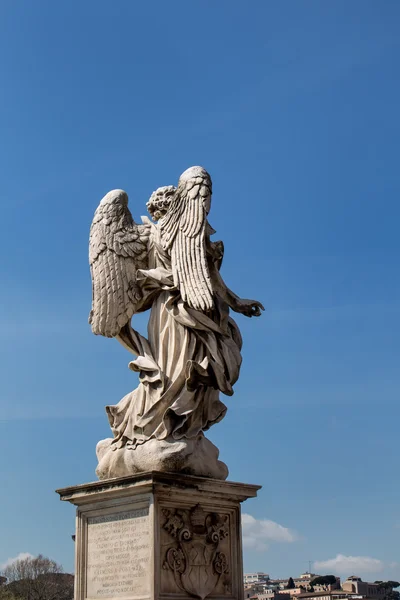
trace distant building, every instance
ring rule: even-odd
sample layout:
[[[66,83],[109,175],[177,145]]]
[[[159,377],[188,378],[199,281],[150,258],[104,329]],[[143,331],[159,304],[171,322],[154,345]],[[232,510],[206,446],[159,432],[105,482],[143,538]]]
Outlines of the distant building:
[[[346,591],[342,589],[340,590],[333,590],[317,592],[306,592],[298,596],[299,600],[362,600],[364,596],[354,593]]]
[[[261,596],[265,595],[265,584],[261,583],[257,583],[255,584],[249,585],[245,585],[244,588],[244,596],[245,600],[247,600],[251,598],[257,598]],[[270,595],[269,600],[272,600],[272,597]]]
[[[366,598],[375,598],[378,600],[386,595],[387,591],[378,584],[374,583],[364,582],[360,577],[356,576],[351,576],[344,581],[342,585],[343,590],[353,593],[358,594]]]
[[[318,575],[311,573],[306,572],[302,574],[298,577],[293,579],[296,588],[302,587],[307,590],[309,584],[314,578],[318,576]],[[287,579],[283,579],[269,580],[274,584],[278,585],[281,590],[285,590],[288,584],[289,578],[285,578]]]
[[[314,591],[316,592],[329,591],[334,590],[338,590],[342,589],[341,586],[341,582],[340,577],[336,577],[336,581],[335,583],[327,584],[313,584]]]
[[[244,576],[244,584],[250,585],[256,583],[262,583],[268,581],[269,581],[269,574],[262,572],[255,572],[253,573],[245,573]]]
[[[336,576],[336,581],[329,577],[328,581],[333,581],[327,584],[323,583],[319,584],[312,582],[319,576],[311,573],[304,573],[297,578],[293,578],[294,588],[287,589],[289,579],[270,579],[268,574],[260,572],[248,573],[244,575],[245,593],[243,597],[247,600],[383,600],[388,590],[377,583],[364,582],[359,576],[348,577],[341,586],[340,578]]]
[[[280,589],[278,593],[279,593],[279,598],[282,599],[286,595],[287,595],[291,598],[296,597],[304,593],[305,589],[306,588],[294,587],[296,588],[288,589]]]
[[[257,594],[257,600],[291,600],[291,596],[288,592],[290,591],[288,589],[286,594],[282,590],[277,591],[272,589],[267,589],[261,594]]]
[[[313,584],[311,593],[310,588],[313,581],[320,576],[314,573],[306,572],[297,577],[293,578],[294,588],[288,589],[289,578],[283,579],[270,579],[268,574],[261,572],[245,573],[244,578],[245,593],[244,596],[246,600],[295,600],[299,599],[332,600],[341,600],[345,598],[348,600],[357,595],[362,596],[360,591],[352,587],[347,590],[342,590],[341,585],[340,578],[336,576],[336,581],[329,584]],[[381,596],[374,593],[371,597],[372,600],[383,600]],[[359,578],[356,578],[355,584],[359,583]],[[330,592],[341,592],[332,595]]]
[[[284,590],[288,584],[289,579],[276,579],[268,581],[270,584],[275,586],[276,588],[277,589]]]
[[[307,583],[309,582],[316,577],[318,577],[318,575],[312,573],[306,572],[302,574],[301,574],[299,578],[295,579],[295,584],[298,580],[298,582],[303,582]]]

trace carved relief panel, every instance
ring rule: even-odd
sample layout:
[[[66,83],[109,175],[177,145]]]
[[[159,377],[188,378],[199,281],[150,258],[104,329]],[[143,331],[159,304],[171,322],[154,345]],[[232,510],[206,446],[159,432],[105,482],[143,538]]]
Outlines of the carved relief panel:
[[[190,509],[182,508],[177,509],[163,508],[161,512],[161,594],[168,594],[174,593],[184,596],[188,595],[202,599],[211,596],[232,596],[231,567],[231,526],[229,514],[212,512],[197,505]]]

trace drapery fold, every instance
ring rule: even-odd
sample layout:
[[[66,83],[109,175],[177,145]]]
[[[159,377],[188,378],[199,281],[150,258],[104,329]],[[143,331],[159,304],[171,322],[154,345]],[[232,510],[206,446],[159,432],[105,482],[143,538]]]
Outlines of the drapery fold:
[[[228,395],[234,394],[232,387],[238,378],[241,362],[241,336],[237,325],[229,316],[229,308],[218,296],[214,295],[214,308],[206,314],[186,306],[174,284],[168,256],[155,241],[152,252],[152,269],[138,271],[137,280],[143,290],[144,295],[152,299],[147,340],[132,330],[140,352],[139,357],[131,362],[130,367],[139,373],[139,386],[123,398],[117,405],[105,407],[114,436],[113,448],[129,447],[133,449],[151,438],[176,440],[184,437],[192,438],[222,419],[228,409],[219,398],[220,391]]]

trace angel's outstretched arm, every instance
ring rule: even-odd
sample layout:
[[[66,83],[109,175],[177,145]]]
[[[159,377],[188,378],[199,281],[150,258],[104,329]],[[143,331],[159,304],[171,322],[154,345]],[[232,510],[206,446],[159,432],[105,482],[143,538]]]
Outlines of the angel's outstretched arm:
[[[255,300],[243,299],[238,296],[231,290],[227,287],[215,263],[210,264],[210,273],[214,291],[223,300],[224,300],[233,311],[243,314],[249,317],[261,315],[261,311],[265,310],[262,304]]]

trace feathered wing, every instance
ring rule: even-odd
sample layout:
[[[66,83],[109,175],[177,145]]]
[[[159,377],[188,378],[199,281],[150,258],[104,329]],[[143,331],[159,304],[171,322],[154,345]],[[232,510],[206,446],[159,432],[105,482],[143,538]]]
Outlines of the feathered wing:
[[[130,320],[141,297],[141,293],[136,281],[136,270],[146,266],[147,248],[147,243],[149,235],[149,225],[137,225],[134,221],[127,205],[127,194],[121,190],[114,190],[105,196],[96,211],[90,231],[89,252],[89,257],[92,279],[92,308],[89,318],[93,333],[109,337],[115,337],[126,323]]]
[[[183,300],[192,308],[203,311],[210,310],[213,306],[213,293],[206,255],[206,240],[208,233],[206,202],[210,197],[211,191],[203,177],[197,177],[178,185],[178,190],[165,217],[160,222],[162,239],[165,248],[170,248],[174,283],[180,291]]]

